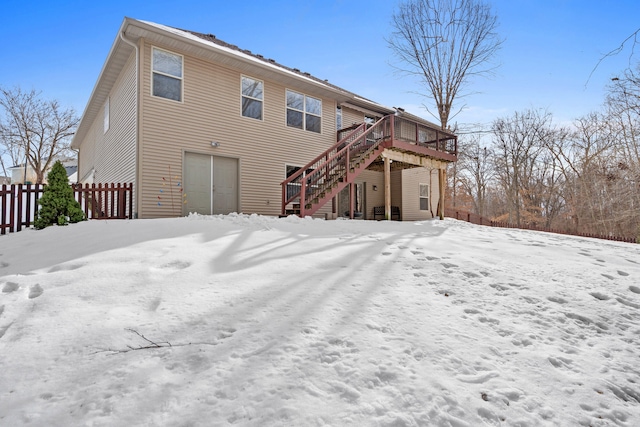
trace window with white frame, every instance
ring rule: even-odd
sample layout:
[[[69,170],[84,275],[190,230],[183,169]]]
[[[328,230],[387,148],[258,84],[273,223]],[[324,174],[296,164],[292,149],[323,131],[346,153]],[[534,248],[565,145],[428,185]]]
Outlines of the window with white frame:
[[[293,127],[319,133],[321,132],[322,100],[315,98],[289,90],[286,90],[286,105],[287,109],[286,114],[287,126]]]
[[[108,96],[107,98],[104,105],[104,124],[103,129],[104,129],[103,133],[105,133],[109,130],[110,124],[110,99]]]
[[[182,101],[183,79],[183,56],[156,48],[152,48],[152,95],[177,101]]]
[[[429,210],[429,184],[419,184],[419,198],[420,210]]]
[[[343,129],[342,128],[342,110],[341,106],[337,106],[336,109],[336,124],[337,130]]]
[[[242,116],[262,120],[263,108],[263,82],[246,76],[242,76],[241,88],[242,92]]]

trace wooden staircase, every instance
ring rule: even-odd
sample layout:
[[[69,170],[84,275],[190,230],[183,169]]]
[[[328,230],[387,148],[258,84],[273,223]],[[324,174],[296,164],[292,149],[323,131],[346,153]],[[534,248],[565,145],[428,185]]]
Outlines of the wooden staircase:
[[[301,217],[312,215],[348,185],[353,182],[357,176],[379,157],[382,152],[391,142],[393,116],[385,116],[373,125],[362,124],[320,155],[282,182],[282,215],[296,213]]]

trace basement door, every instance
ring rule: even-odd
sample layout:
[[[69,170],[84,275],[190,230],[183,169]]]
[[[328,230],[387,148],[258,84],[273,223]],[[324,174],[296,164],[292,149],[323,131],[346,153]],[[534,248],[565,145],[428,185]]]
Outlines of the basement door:
[[[239,211],[238,206],[238,159],[192,153],[185,153],[184,168],[184,190],[185,194],[184,215],[194,212],[205,215],[216,214],[226,214]]]

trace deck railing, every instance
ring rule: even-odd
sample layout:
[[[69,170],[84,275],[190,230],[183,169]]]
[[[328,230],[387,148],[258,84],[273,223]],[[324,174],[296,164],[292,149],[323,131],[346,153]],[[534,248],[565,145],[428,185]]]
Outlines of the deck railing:
[[[323,199],[330,190],[341,183],[346,184],[350,172],[361,157],[374,150],[384,139],[386,118],[383,118],[373,125],[361,124],[327,150],[282,182],[282,213],[285,214],[287,205],[295,201],[299,202],[301,216],[305,216],[307,210],[312,209],[312,205],[317,205]]]
[[[455,155],[457,156],[457,137],[450,133],[434,127],[398,116],[394,116],[394,140],[400,140],[423,147]]]
[[[382,143],[392,147],[394,141],[401,141],[417,146],[457,156],[457,136],[429,125],[394,115],[387,115],[374,124],[360,124],[338,132],[338,142],[282,182],[282,215],[286,214],[286,206],[293,202],[298,202],[301,217],[314,205],[313,211],[319,207],[330,192],[330,187],[335,188],[337,181],[341,187],[351,180],[350,174],[356,173],[355,167],[362,167],[365,157],[368,164],[372,161],[370,155],[375,152],[379,153]]]

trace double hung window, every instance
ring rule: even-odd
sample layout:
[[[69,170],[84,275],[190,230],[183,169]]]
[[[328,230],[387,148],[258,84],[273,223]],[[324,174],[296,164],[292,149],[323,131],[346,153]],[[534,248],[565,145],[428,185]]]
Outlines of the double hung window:
[[[242,76],[242,116],[262,120],[263,112],[263,82],[246,76]]]
[[[156,48],[152,48],[152,92],[153,96],[160,97],[177,101],[182,101],[183,65],[183,57],[179,55],[163,50]]]
[[[322,100],[315,98],[289,90],[286,90],[286,114],[287,126],[314,132],[320,133],[321,131]]]
[[[419,193],[420,191],[419,198],[420,210],[429,210],[429,184],[419,184]]]

